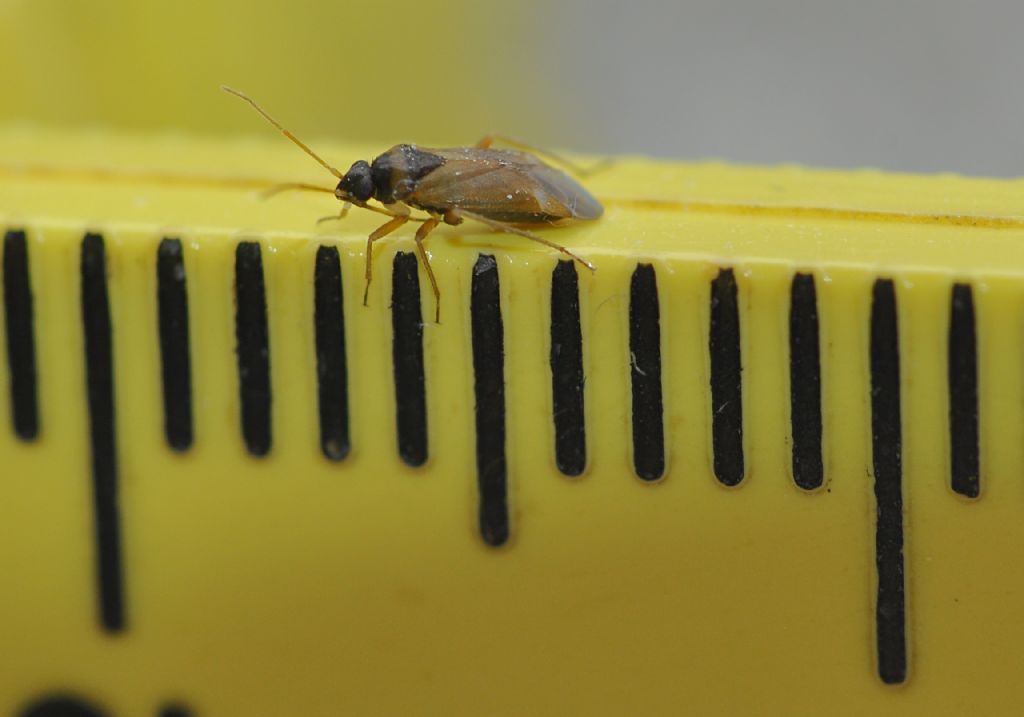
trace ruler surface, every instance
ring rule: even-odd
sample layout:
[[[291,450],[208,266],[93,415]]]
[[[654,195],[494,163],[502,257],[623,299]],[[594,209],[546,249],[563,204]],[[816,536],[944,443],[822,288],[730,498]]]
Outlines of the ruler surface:
[[[339,207],[325,194],[258,199],[257,190],[281,181],[330,181],[280,143],[9,130],[0,132],[0,218],[3,294],[0,376],[0,638],[0,715],[197,715],[750,713],[781,714],[1009,713],[1021,701],[1024,577],[1024,182],[665,163],[626,158],[586,182],[608,210],[602,221],[548,232],[599,267],[593,275],[524,240],[463,227],[439,229],[428,242],[442,294],[441,324],[432,323],[433,298],[406,232],[377,244],[368,307],[362,306],[364,246],[377,217],[354,212],[343,224],[313,225]],[[386,148],[320,147],[339,166]]]

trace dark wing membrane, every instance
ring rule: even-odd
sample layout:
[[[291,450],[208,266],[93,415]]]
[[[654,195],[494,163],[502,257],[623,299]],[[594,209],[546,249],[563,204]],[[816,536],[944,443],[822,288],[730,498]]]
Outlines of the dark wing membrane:
[[[445,158],[445,163],[420,179],[407,202],[424,209],[442,211],[453,208],[476,213],[498,221],[517,223],[551,222],[569,219],[597,219],[604,211],[599,202],[570,176],[543,163],[527,153],[491,149],[459,148],[458,149],[424,150]]]

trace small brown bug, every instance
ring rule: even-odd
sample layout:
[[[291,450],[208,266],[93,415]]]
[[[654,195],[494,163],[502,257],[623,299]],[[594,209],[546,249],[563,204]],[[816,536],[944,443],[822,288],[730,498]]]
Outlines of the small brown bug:
[[[603,214],[603,206],[575,180],[522,149],[539,150],[501,135],[489,135],[472,147],[433,149],[399,143],[371,161],[358,160],[343,174],[320,157],[243,92],[222,85],[223,90],[248,102],[255,110],[339,180],[335,190],[308,184],[284,184],[271,190],[300,189],[333,193],[344,204],[341,213],[321,220],[342,219],[352,205],[390,216],[388,220],[367,238],[364,299],[365,306],[372,277],[372,244],[410,221],[422,222],[415,235],[416,250],[429,278],[436,302],[435,321],[439,321],[440,292],[422,242],[442,222],[455,226],[470,218],[494,229],[527,238],[557,250],[594,271],[595,266],[566,248],[525,229],[520,225],[554,225],[579,220],[595,220]],[[498,139],[520,150],[491,149],[490,145]],[[426,218],[410,216],[410,208],[427,212]],[[568,166],[572,164],[550,153],[543,153]],[[375,199],[381,206],[367,204]]]

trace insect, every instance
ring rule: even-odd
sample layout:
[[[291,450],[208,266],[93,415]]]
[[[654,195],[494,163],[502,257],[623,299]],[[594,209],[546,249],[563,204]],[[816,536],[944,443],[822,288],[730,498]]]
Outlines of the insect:
[[[367,237],[364,302],[366,306],[372,275],[372,244],[410,221],[421,222],[414,238],[417,252],[429,279],[435,299],[435,322],[440,318],[440,291],[424,247],[424,239],[440,224],[458,225],[468,218],[496,230],[514,234],[551,247],[593,271],[596,267],[573,252],[526,229],[522,225],[553,225],[580,220],[596,220],[603,214],[603,206],[575,180],[524,150],[529,146],[499,135],[489,135],[472,147],[433,149],[399,143],[370,162],[358,160],[344,174],[328,163],[272,117],[248,95],[223,85],[221,89],[248,102],[256,111],[340,181],[334,189],[299,183],[281,185],[272,190],[295,189],[330,192],[344,203],[340,214],[320,220],[343,219],[352,205],[389,216],[387,221]],[[490,145],[497,140],[516,146],[518,150],[493,149]],[[410,209],[425,211],[426,217],[412,217]],[[568,166],[572,164],[550,153],[542,153]],[[380,206],[368,203],[374,199]]]

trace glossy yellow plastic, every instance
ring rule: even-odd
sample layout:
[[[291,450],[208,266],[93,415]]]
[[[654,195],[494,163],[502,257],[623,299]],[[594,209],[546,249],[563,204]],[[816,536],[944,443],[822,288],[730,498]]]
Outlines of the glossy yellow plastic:
[[[1024,562],[1024,182],[662,162],[625,158],[585,182],[608,210],[602,221],[543,232],[594,262],[597,273],[580,272],[588,464],[581,478],[562,477],[554,465],[548,322],[553,251],[467,224],[434,232],[428,246],[442,292],[442,324],[429,323],[433,299],[421,269],[430,458],[419,470],[405,466],[396,454],[390,306],[391,257],[412,248],[411,229],[377,244],[368,308],[361,306],[364,243],[380,217],[356,210],[344,223],[313,225],[339,207],[330,195],[292,194],[261,201],[255,190],[280,181],[333,182],[283,140],[237,142],[10,130],[0,134],[0,229],[27,229],[34,291],[42,434],[31,444],[15,439],[7,406],[7,364],[0,361],[0,567],[0,714],[14,714],[42,696],[72,693],[108,715],[149,715],[172,703],[204,717],[237,715],[904,714],[1012,713],[1022,702]],[[909,672],[905,684],[887,687],[878,678],[874,638],[875,555],[868,342],[872,282],[880,276],[895,279],[902,367],[903,481]],[[119,633],[104,632],[98,622],[78,251],[86,230],[103,233],[108,253],[127,624]],[[473,263],[482,251],[499,261],[503,315],[512,540],[497,550],[478,536],[469,288]],[[811,493],[795,487],[790,469],[788,329],[789,282],[797,270],[816,273],[821,327],[825,487]],[[708,352],[709,283],[722,266],[734,267],[739,286],[747,476],[737,488],[725,488],[712,476]],[[248,456],[240,434],[233,291],[235,245],[242,239],[261,242],[266,280],[273,393],[273,449],[266,459]],[[655,265],[659,291],[667,467],[663,480],[647,485],[632,474],[628,285],[638,261]],[[349,358],[353,452],[340,464],[324,460],[318,443],[312,277],[315,252],[324,243],[341,251]],[[170,451],[163,438],[155,272],[156,246],[168,235],[183,239],[189,290],[196,442],[184,456]],[[946,358],[950,286],[957,280],[973,284],[977,314],[982,492],[973,502],[950,491]],[[387,148],[317,147],[340,167]]]

